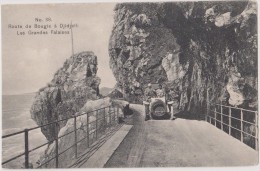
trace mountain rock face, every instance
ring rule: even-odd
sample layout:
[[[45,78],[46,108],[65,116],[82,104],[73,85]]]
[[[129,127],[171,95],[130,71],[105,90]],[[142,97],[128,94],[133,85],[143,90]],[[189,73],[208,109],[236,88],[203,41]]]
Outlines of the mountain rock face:
[[[71,115],[79,111],[85,104],[89,100],[93,100],[97,99],[99,90],[100,78],[96,76],[97,68],[97,58],[93,52],[88,51],[76,54],[67,59],[64,64],[54,75],[54,77],[51,81],[47,86],[40,89],[37,93],[34,100],[33,104],[31,108],[31,117],[38,125],[42,125],[53,122],[56,120],[66,119],[62,122],[60,122],[56,129],[55,123],[50,125],[42,128],[42,133],[44,134],[48,141],[52,141],[62,127],[66,124],[67,120],[66,118],[71,117]]]
[[[148,83],[162,83],[166,90],[174,89],[179,109],[194,112],[204,112],[206,100],[213,103],[222,103],[230,105],[256,109],[257,107],[257,6],[256,2],[248,1],[213,2],[175,2],[153,3],[124,3],[118,4],[115,8],[114,26],[111,34],[109,47],[110,57],[110,66],[117,81],[117,88],[122,90],[126,97],[134,96],[136,90],[143,92]]]
[[[100,89],[100,94],[105,97],[113,90],[113,88],[103,87],[101,88]]]

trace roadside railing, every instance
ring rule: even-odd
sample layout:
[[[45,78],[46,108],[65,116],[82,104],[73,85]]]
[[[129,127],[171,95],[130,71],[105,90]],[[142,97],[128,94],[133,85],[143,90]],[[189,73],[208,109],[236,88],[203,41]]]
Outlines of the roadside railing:
[[[27,129],[2,136],[2,140],[15,136],[15,135],[24,134],[24,152],[20,154],[6,160],[2,162],[2,166],[3,166],[16,159],[24,156],[24,168],[32,168],[30,161],[30,153],[36,150],[52,143],[55,143],[55,155],[47,160],[43,161],[43,163],[39,164],[37,168],[47,167],[45,166],[52,161],[55,160],[55,167],[59,169],[59,156],[63,154],[70,149],[74,148],[75,158],[77,158],[79,153],[78,150],[78,144],[84,140],[88,141],[86,147],[90,147],[91,144],[95,142],[98,138],[106,133],[106,129],[111,127],[114,125],[118,124],[119,108],[117,107],[108,106],[103,108],[98,109],[88,112],[81,113],[77,115],[63,119],[59,120],[46,124]],[[56,137],[51,141],[49,141],[38,146],[30,149],[29,142],[30,131],[46,127],[51,125],[55,125],[55,129]],[[74,119],[73,126],[73,130],[62,135],[58,136],[59,123],[70,119]],[[69,147],[63,151],[59,151],[59,145],[58,140],[66,136],[71,135],[69,134],[74,134],[74,143]],[[86,114],[86,124],[81,126],[77,129],[77,118]],[[79,139],[77,131],[82,128],[86,127],[86,135],[81,139]],[[89,120],[92,115],[95,119]]]
[[[258,134],[258,112],[256,111],[240,108],[218,104],[208,104],[207,109],[207,113],[205,116],[205,120],[211,124],[215,126],[244,143],[252,148],[256,149],[254,150],[259,150],[258,143],[259,139]]]

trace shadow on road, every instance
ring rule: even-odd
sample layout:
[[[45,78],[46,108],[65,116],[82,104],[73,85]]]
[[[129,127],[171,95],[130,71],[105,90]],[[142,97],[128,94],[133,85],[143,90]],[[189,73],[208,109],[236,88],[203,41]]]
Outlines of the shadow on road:
[[[198,121],[203,120],[204,122],[205,118],[204,115],[200,115],[185,111],[181,111],[173,115],[177,118],[178,118],[190,120],[200,120]]]
[[[130,108],[133,112],[133,115],[128,116],[124,119],[125,123],[123,124],[132,124],[133,126],[131,130],[130,130],[128,134],[105,165],[104,168],[121,168],[138,167],[140,162],[140,159],[142,155],[144,148],[145,136],[144,111],[141,105],[132,105],[131,103]]]
[[[166,113],[162,116],[158,116],[154,115],[151,117],[155,120],[169,120],[171,116],[170,113],[166,112],[168,113]]]

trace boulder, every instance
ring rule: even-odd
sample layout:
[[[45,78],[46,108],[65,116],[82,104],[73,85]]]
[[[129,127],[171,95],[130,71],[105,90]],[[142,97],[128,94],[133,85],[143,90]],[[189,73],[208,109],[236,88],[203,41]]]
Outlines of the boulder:
[[[79,111],[85,104],[89,100],[94,100],[98,98],[98,93],[100,81],[100,78],[96,76],[97,70],[97,58],[94,53],[90,51],[87,51],[76,54],[72,56],[64,62],[63,66],[55,73],[53,79],[46,86],[42,88],[37,92],[33,103],[30,110],[32,119],[39,125],[43,125],[58,120],[65,119],[64,121],[59,123],[57,128],[54,123],[41,129],[41,130],[44,135],[48,141],[52,141],[59,131],[67,122],[66,118],[70,117],[75,113]]]

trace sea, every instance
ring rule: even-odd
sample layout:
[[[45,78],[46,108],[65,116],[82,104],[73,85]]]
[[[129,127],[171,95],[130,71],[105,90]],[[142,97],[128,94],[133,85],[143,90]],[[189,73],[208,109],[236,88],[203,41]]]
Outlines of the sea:
[[[35,122],[31,118],[30,109],[35,96],[34,92],[29,94],[15,95],[2,95],[2,135],[6,135],[12,133],[23,130],[26,128],[31,128],[37,126]],[[24,152],[24,133],[7,138],[2,139],[2,162],[3,162]],[[40,129],[35,130],[29,131],[29,149],[32,149],[46,142],[48,142],[42,133]],[[3,168],[24,168],[24,156],[22,156],[6,164],[2,165]],[[36,168],[36,163],[39,159],[40,155],[42,155],[46,147],[46,146],[30,153],[29,156],[29,162]]]

